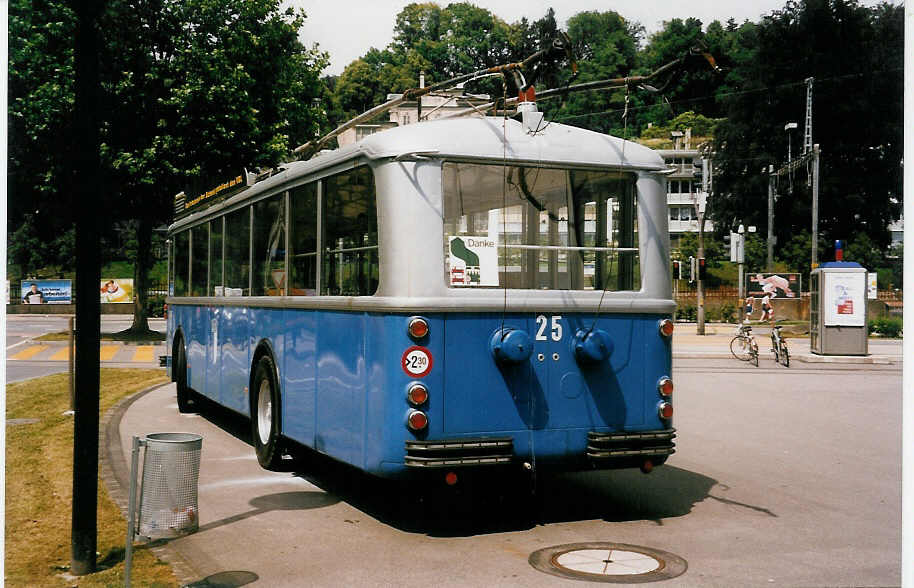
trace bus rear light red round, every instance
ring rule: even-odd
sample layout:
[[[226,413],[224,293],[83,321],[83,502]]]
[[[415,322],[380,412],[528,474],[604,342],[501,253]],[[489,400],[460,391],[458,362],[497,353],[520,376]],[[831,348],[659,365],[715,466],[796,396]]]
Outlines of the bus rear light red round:
[[[407,392],[407,397],[410,404],[417,406],[424,404],[428,399],[428,390],[422,383],[413,383],[409,388]]]
[[[408,414],[407,421],[409,428],[415,431],[420,431],[425,429],[428,425],[428,418],[425,413],[417,410],[413,410]]]
[[[669,397],[673,394],[674,387],[673,383],[671,379],[667,377],[664,377],[659,380],[657,385],[659,393],[664,397]]]
[[[669,319],[663,319],[659,324],[659,331],[662,336],[667,337],[671,337],[674,331],[674,323]]]
[[[456,485],[458,481],[458,475],[454,472],[448,472],[445,477],[445,481],[447,485],[452,486]]]
[[[424,338],[429,333],[429,326],[426,320],[420,317],[413,317],[408,324],[408,334],[412,339],[417,340]]]
[[[672,418],[673,414],[673,407],[671,403],[667,402],[663,402],[658,405],[658,412],[661,419],[668,420]]]

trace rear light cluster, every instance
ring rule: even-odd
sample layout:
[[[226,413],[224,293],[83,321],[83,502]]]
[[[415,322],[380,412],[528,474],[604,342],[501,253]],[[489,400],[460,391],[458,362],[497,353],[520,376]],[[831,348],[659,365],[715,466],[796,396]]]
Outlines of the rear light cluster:
[[[668,338],[672,336],[674,331],[674,324],[672,320],[668,319],[662,319],[658,325],[659,331],[661,335]]]
[[[427,387],[422,382],[411,382],[407,388],[406,399],[411,408],[407,414],[406,423],[408,428],[414,432],[418,433],[426,430],[429,422],[427,414],[421,408],[428,402],[429,394]],[[421,317],[411,317],[407,324],[407,333],[410,338],[417,343],[427,337],[430,329],[428,321]]]
[[[672,419],[673,413],[673,406],[671,402],[674,388],[672,380],[669,377],[665,376],[658,380],[657,387],[658,392],[662,398],[661,402],[658,405],[658,414],[661,419],[666,420]]]

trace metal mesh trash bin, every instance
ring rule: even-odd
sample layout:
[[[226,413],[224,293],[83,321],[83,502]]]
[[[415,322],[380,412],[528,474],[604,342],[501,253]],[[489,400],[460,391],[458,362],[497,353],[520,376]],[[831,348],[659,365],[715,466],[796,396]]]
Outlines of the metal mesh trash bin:
[[[188,433],[158,433],[146,435],[139,505],[138,535],[153,539],[178,537],[195,532],[198,528],[198,483],[202,443],[202,436]]]

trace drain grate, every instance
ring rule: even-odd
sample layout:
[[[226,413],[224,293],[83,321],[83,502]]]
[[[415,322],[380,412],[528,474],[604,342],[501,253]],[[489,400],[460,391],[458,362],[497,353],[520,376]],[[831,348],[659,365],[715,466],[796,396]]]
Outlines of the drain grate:
[[[541,549],[530,555],[529,562],[534,568],[545,573],[569,579],[609,583],[645,583],[665,580],[679,576],[687,570],[687,562],[674,554],[660,550],[634,545],[604,542],[592,542],[560,545]]]

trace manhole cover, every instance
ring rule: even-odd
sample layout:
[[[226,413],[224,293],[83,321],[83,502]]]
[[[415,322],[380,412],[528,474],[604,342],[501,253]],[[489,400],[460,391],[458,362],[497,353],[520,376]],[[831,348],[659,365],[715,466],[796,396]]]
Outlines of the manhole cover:
[[[611,583],[644,583],[665,580],[679,576],[687,570],[687,562],[674,554],[660,550],[640,546],[603,542],[558,545],[538,550],[530,555],[529,562],[535,569],[553,575],[569,579]]]

